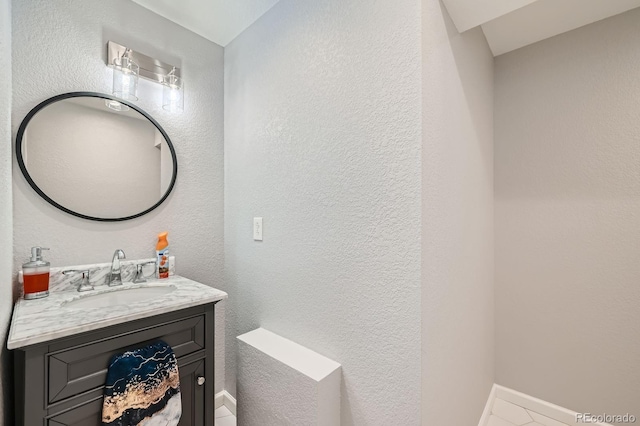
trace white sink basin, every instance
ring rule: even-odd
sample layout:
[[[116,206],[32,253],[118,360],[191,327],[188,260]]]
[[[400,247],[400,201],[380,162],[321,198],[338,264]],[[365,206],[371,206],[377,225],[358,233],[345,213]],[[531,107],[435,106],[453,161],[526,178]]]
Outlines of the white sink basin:
[[[110,306],[120,306],[143,301],[148,301],[169,294],[175,290],[175,286],[163,286],[161,287],[150,287],[134,288],[118,290],[96,294],[87,294],[77,299],[64,303],[63,306],[71,308],[80,308],[84,309],[91,308],[102,308]]]

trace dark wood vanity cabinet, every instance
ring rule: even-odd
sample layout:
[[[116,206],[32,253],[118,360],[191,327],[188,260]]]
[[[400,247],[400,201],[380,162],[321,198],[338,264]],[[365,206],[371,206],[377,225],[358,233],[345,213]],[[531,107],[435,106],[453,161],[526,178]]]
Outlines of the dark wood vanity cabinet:
[[[117,325],[15,350],[15,381],[16,425],[37,426],[101,426],[102,396],[109,361],[113,355],[147,345],[157,340],[162,340],[171,345],[177,357],[181,382],[182,414],[180,426],[214,426],[214,304],[212,303]]]

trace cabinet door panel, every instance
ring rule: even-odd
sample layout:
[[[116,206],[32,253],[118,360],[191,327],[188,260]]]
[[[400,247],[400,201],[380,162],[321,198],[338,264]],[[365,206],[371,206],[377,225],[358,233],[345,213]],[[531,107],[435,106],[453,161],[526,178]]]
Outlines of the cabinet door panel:
[[[205,397],[204,386],[198,384],[198,377],[204,377],[205,369],[205,362],[203,360],[180,367],[180,385],[182,401],[182,416],[178,426],[204,425]]]

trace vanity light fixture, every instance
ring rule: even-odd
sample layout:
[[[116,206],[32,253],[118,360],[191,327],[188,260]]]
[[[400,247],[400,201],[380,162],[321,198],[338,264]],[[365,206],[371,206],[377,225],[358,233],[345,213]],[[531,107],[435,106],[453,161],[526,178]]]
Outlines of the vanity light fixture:
[[[106,101],[105,99],[105,104],[109,109],[120,112],[124,112],[130,110],[130,108],[126,105],[114,100],[107,99]]]
[[[113,73],[113,88],[112,92],[115,96],[124,100],[133,101],[138,101],[137,92],[139,65],[130,58],[131,51],[130,49],[126,49],[122,55],[113,59],[114,70]]]
[[[182,79],[174,74],[176,70],[175,67],[165,77],[163,84],[164,85],[163,92],[163,101],[162,108],[170,112],[182,112],[184,108],[183,85]]]
[[[138,52],[114,42],[109,41],[107,45],[107,65],[114,67],[113,94],[117,97],[129,101],[134,101],[138,100],[136,92],[138,76],[163,85],[162,109],[172,112],[182,112],[184,107],[184,99],[183,82],[179,68]],[[112,102],[106,106],[119,112],[124,109],[119,109],[118,102]],[[121,103],[120,107],[127,107]],[[135,79],[132,78],[135,70]]]

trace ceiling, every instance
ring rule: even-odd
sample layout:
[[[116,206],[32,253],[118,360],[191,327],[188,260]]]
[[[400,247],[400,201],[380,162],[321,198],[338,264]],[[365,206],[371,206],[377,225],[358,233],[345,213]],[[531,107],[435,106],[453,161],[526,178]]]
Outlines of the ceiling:
[[[481,25],[494,57],[519,48],[606,18],[640,6],[640,0],[442,0],[460,33]],[[277,0],[132,0],[144,7],[222,46],[227,44],[276,4]]]
[[[278,0],[182,0],[178,1],[172,0],[132,0],[136,3],[220,45],[225,46],[278,2]]]
[[[481,25],[494,56],[500,55],[519,48],[635,8],[640,7],[640,0],[442,0],[460,33]]]

